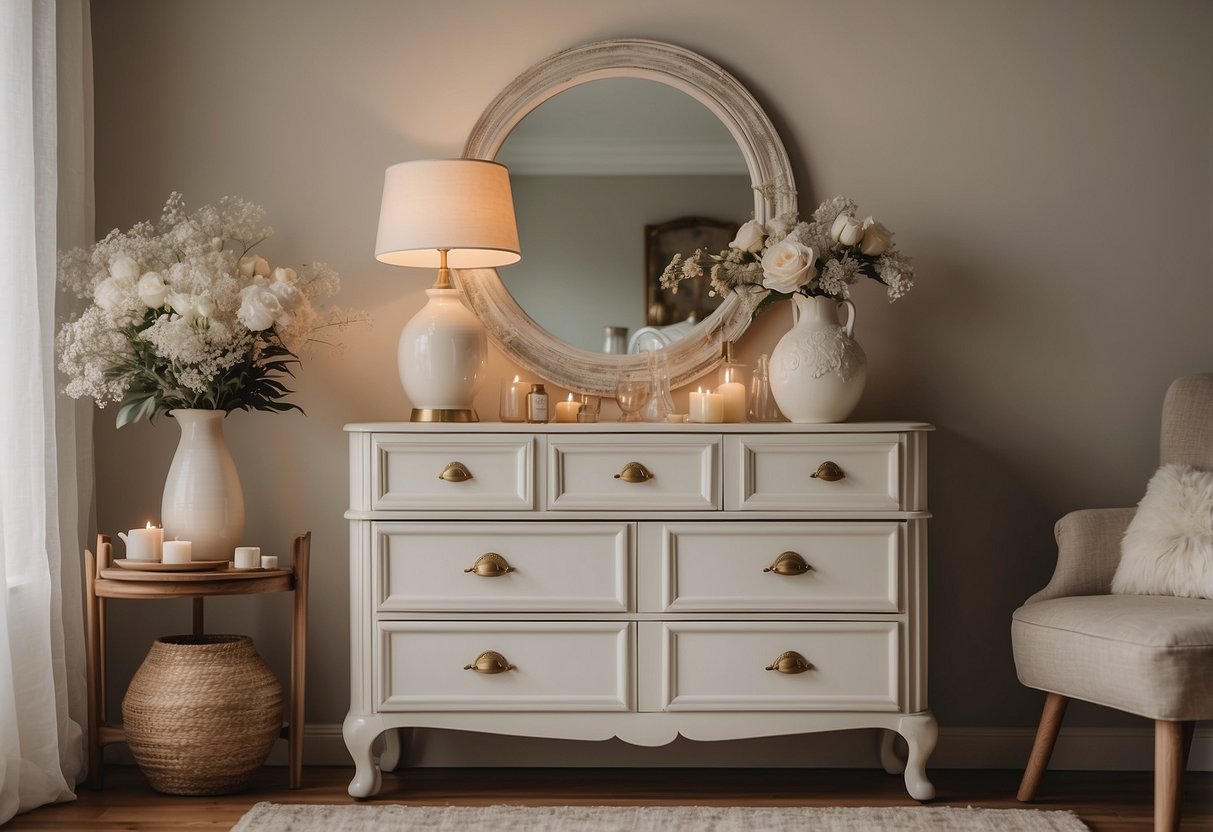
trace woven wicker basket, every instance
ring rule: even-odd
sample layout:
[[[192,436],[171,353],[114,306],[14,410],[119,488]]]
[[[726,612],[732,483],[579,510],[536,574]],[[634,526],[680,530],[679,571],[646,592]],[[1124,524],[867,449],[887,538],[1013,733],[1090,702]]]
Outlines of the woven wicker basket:
[[[170,636],[157,639],[128,687],[122,706],[127,743],[136,761],[154,789],[168,794],[203,795],[231,793],[245,788],[268,755],[282,727],[283,692],[280,683],[255,650],[252,640],[245,636],[207,635],[203,636]]]

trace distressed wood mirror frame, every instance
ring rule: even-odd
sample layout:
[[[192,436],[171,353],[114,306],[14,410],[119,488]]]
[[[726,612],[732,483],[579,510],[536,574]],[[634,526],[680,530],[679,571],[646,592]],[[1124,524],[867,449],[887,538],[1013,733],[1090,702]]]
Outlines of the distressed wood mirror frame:
[[[717,116],[737,141],[755,188],[754,218],[764,222],[797,208],[794,181],[787,153],[768,117],[747,90],[724,69],[694,52],[664,43],[640,39],[617,39],[579,46],[550,56],[515,79],[495,98],[472,129],[462,154],[467,158],[494,159],[507,136],[524,117],[548,99],[572,87],[603,78],[646,78],[672,86],[695,98]],[[646,367],[646,355],[609,355],[585,351],[549,334],[518,305],[493,269],[455,271],[455,279],[495,343],[510,359],[548,382],[576,392],[613,396],[619,374]],[[682,386],[712,370],[719,363],[721,340],[736,340],[749,325],[753,310],[765,293],[731,294],[717,310],[682,338],[665,348],[672,386]]]

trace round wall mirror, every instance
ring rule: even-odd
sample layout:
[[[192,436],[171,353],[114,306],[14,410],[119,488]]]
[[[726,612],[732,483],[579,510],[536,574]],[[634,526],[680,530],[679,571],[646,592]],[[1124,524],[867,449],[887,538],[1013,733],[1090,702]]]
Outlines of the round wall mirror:
[[[721,340],[735,340],[745,329],[762,293],[712,298],[707,287],[684,284],[676,296],[660,289],[656,280],[673,253],[723,249],[739,224],[753,217],[763,220],[796,209],[795,190],[786,152],[765,114],[741,85],[720,67],[685,49],[646,40],[617,40],[577,47],[548,58],[512,82],[489,106],[470,134],[464,156],[498,160],[510,168],[523,260],[503,270],[462,270],[455,277],[495,343],[515,362],[554,384],[576,391],[612,395],[619,373],[645,366],[644,349],[664,348],[675,387],[709,371],[719,360]]]

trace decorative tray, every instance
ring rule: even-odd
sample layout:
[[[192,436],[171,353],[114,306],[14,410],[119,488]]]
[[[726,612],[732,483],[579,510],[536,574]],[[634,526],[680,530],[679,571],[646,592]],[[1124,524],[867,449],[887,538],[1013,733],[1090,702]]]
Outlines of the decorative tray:
[[[166,563],[151,561],[124,559],[114,559],[113,564],[125,569],[149,572],[192,572],[213,571],[221,569],[227,566],[230,561],[224,560],[202,561],[193,561],[186,563]]]

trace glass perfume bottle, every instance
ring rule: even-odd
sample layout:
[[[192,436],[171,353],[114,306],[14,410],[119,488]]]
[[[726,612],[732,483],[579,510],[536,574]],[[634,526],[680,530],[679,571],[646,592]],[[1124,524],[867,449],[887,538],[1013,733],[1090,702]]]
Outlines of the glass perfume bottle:
[[[755,422],[778,422],[784,419],[771,392],[769,373],[769,358],[768,354],[762,354],[753,373],[750,392],[749,407],[749,420]]]
[[[667,416],[675,411],[670,385],[668,362],[664,349],[648,351],[648,365],[651,381],[651,396],[642,413],[645,422],[665,422]]]
[[[723,421],[727,423],[743,423],[747,421],[747,406],[746,373],[747,365],[737,362],[734,357],[734,341],[725,341],[722,346],[722,362],[720,366],[718,384],[716,391],[723,397],[724,411]]]

